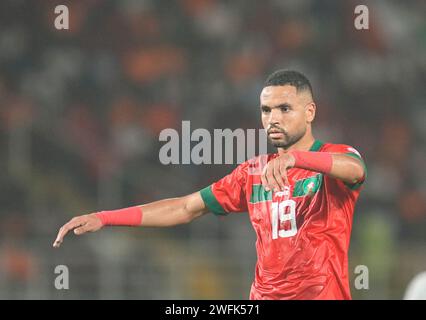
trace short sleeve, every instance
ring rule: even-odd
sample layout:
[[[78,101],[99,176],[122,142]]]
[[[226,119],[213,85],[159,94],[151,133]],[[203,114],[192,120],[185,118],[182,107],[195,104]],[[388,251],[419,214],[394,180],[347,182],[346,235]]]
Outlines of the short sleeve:
[[[354,147],[347,145],[341,144],[337,144],[335,145],[331,145],[327,147],[324,151],[334,153],[342,153],[349,156],[359,160],[362,165],[364,169],[364,175],[362,179],[358,182],[354,184],[350,184],[346,183],[344,184],[352,190],[356,190],[360,188],[363,184],[364,183],[367,176],[367,168],[365,164],[364,160],[359,151],[357,151]]]
[[[200,191],[202,199],[211,212],[217,215],[225,215],[232,212],[245,212],[248,210],[246,196],[246,184],[248,172],[248,164],[246,162],[241,164],[229,174],[221,179]]]

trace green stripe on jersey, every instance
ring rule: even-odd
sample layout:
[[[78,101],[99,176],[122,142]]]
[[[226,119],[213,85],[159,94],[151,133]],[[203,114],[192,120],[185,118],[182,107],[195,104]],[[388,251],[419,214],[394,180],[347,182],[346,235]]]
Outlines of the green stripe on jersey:
[[[250,200],[251,203],[266,202],[264,201],[272,200],[272,192],[270,191],[267,192],[261,184],[253,184],[252,187],[252,192]]]
[[[296,181],[292,196],[293,197],[301,197],[314,194],[320,189],[322,183],[323,177],[322,173],[317,175]],[[253,204],[272,200],[272,191],[267,192],[261,184],[253,184],[252,187],[252,192],[250,200],[250,203],[254,203]]]
[[[199,191],[204,202],[211,212],[217,215],[225,215],[227,214],[220,204],[217,200],[213,193],[210,184],[210,186],[207,187]]]

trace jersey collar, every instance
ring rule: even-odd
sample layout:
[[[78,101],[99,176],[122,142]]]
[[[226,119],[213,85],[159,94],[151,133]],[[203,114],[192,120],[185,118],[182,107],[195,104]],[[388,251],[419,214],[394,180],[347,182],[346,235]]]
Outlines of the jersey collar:
[[[309,150],[310,151],[319,151],[320,149],[323,145],[323,143],[319,140],[315,140],[313,144]]]

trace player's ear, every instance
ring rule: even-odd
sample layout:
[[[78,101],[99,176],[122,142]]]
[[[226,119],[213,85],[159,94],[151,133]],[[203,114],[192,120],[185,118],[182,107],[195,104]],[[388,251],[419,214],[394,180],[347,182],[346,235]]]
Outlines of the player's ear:
[[[315,118],[316,110],[316,106],[314,102],[311,102],[305,106],[306,119],[308,123],[312,123]]]

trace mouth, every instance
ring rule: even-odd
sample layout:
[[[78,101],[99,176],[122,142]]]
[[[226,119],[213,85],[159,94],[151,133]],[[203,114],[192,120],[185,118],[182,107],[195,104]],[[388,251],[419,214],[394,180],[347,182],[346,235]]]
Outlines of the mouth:
[[[284,136],[284,132],[280,130],[271,130],[268,132],[268,136],[272,139],[278,139],[283,137]]]
[[[279,131],[275,132],[271,132],[268,134],[270,138],[275,139],[281,138],[285,135],[281,132],[277,132]]]

